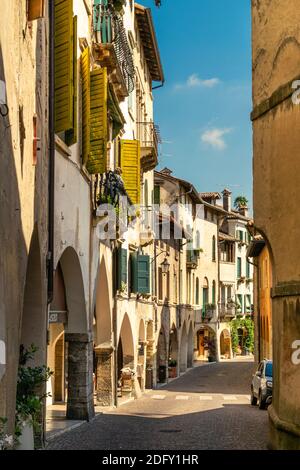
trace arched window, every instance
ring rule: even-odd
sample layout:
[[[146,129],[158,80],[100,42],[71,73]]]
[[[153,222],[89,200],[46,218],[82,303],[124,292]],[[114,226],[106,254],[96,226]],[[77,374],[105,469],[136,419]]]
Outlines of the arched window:
[[[216,238],[217,237],[213,236],[212,241],[212,261],[216,261]]]
[[[216,283],[214,280],[212,283],[212,302],[215,306],[216,302]]]
[[[197,276],[196,280],[195,295],[195,304],[198,305],[199,305],[200,301],[199,292],[199,279]]]

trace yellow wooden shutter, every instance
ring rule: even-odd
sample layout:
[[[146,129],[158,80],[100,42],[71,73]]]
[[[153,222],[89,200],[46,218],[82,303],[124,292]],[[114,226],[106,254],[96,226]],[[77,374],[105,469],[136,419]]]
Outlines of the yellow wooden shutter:
[[[131,200],[135,204],[140,204],[140,141],[136,140],[120,140],[121,146],[121,162],[122,176],[125,186],[127,192]]]
[[[82,145],[83,163],[86,163],[88,159],[90,151],[90,51],[88,46],[82,53],[81,58],[82,89]]]
[[[77,111],[78,101],[78,74],[77,51],[77,16],[74,16],[73,21],[73,122],[72,129],[68,130],[66,134],[66,141],[67,145],[71,145],[77,142],[78,134],[77,129],[78,131],[78,115]]]
[[[86,167],[90,174],[104,173],[107,168],[107,93],[108,87],[107,68],[102,68],[100,69],[96,69],[91,72],[91,82],[90,105],[90,114],[91,118],[90,125],[90,153],[86,165]]]
[[[57,133],[69,130],[73,125],[73,0],[55,0],[55,130]]]

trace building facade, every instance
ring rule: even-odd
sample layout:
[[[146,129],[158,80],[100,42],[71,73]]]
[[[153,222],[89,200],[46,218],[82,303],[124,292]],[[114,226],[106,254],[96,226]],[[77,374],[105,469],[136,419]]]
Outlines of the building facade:
[[[0,162],[2,176],[0,202],[1,221],[0,238],[1,249],[0,274],[1,305],[0,312],[0,416],[8,418],[8,432],[12,432],[14,428],[16,397],[16,389],[20,344],[29,347],[33,343],[39,348],[34,358],[35,365],[43,365],[46,360],[47,288],[48,220],[48,126],[47,25],[47,10],[43,12],[41,20],[35,17],[27,6],[27,1],[13,2],[4,0],[1,5],[0,62]]]
[[[299,397],[300,369],[297,361],[293,360],[294,347],[300,336],[299,305],[300,288],[298,228],[295,215],[298,211],[299,163],[298,155],[299,137],[297,130],[299,126],[300,110],[297,99],[298,95],[293,95],[298,88],[299,72],[297,65],[299,58],[299,10],[297,1],[285,2],[281,0],[274,2],[252,2],[253,48],[253,113],[252,111],[254,154],[254,214],[255,226],[266,242],[270,255],[272,270],[272,301],[273,359],[274,366],[273,389],[273,401],[269,409],[271,437],[270,444],[275,449],[300,449],[300,414]]]

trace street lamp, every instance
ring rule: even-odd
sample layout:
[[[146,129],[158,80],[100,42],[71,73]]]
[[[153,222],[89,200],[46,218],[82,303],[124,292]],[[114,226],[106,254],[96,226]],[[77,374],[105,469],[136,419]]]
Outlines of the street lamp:
[[[163,274],[167,274],[169,272],[170,264],[167,259],[166,256],[164,260],[161,264],[162,272]]]

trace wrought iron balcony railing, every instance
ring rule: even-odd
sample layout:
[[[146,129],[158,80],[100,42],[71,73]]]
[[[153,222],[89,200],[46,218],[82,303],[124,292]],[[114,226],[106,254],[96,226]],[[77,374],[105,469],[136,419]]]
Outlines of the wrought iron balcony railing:
[[[153,169],[157,166],[158,162],[158,147],[161,142],[161,138],[160,134],[159,127],[152,122],[137,122],[137,137],[141,144],[141,164],[144,171],[149,171]]]
[[[95,44],[94,45],[94,55],[97,62],[106,67],[111,74],[113,83],[116,84],[116,92],[121,100],[134,90],[135,82],[135,69],[133,59],[133,55],[127,37],[121,16],[115,12],[112,5],[105,0],[94,0],[93,11],[93,24]]]

